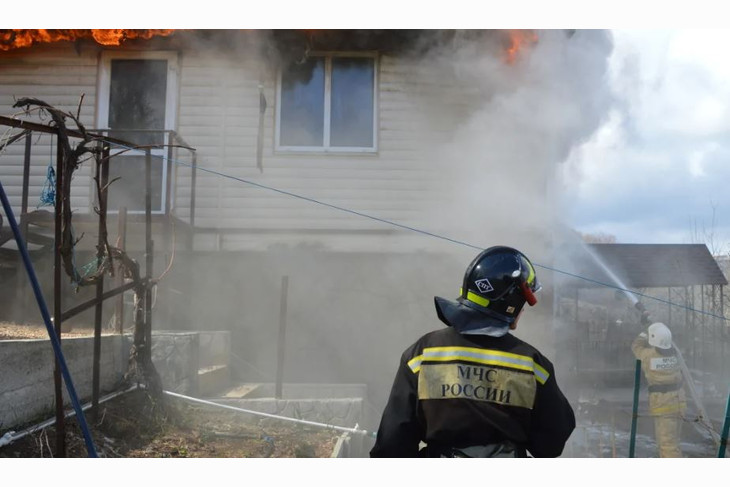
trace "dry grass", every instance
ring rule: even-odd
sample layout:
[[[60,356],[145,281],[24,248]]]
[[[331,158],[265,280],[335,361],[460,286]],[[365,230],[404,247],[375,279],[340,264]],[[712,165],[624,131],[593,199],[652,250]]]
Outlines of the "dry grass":
[[[44,324],[30,323],[20,323],[4,321],[0,321],[0,340],[27,339],[49,339],[47,330]],[[94,336],[94,331],[93,326],[75,326],[71,331],[62,333],[62,337],[77,337]],[[107,330],[102,330],[102,335],[111,334],[114,332]]]

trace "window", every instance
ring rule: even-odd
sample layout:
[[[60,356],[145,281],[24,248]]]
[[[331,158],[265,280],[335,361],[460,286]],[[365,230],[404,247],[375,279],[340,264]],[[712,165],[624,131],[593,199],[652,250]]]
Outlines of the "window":
[[[166,131],[174,129],[177,85],[176,76],[176,54],[169,52],[108,52],[103,54],[101,62],[99,104],[99,128],[108,129],[111,137],[128,141],[138,146],[169,144],[169,135]],[[139,151],[125,151],[119,147],[112,146],[112,157],[109,172],[110,179],[119,178],[109,186],[108,208],[111,213],[124,206],[131,212],[145,211],[145,154]],[[164,148],[152,149],[152,210],[156,213],[164,212],[167,194],[167,162],[164,158],[168,151]]]
[[[363,152],[374,152],[377,146],[376,125],[377,103],[376,91],[377,81],[376,60],[374,54],[339,54],[335,55],[314,55],[301,62],[292,62],[284,67],[281,72],[278,93],[277,128],[277,150]]]

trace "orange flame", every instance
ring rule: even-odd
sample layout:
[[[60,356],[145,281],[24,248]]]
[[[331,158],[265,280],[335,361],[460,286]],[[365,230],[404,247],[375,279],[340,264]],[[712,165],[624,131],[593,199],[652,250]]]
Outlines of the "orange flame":
[[[505,62],[510,65],[515,63],[521,52],[532,47],[538,40],[537,34],[531,30],[507,30],[508,36],[507,43],[504,54]]]
[[[9,29],[0,31],[0,50],[6,50],[28,47],[36,43],[50,43],[64,41],[71,41],[90,38],[100,44],[110,46],[117,46],[129,39],[149,39],[156,36],[169,36],[175,29],[54,29]]]

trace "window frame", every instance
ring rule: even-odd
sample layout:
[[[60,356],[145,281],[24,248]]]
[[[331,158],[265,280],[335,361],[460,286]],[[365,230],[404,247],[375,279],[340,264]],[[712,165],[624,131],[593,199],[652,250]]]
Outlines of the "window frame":
[[[379,109],[378,103],[379,95],[379,57],[376,51],[314,51],[308,54],[309,57],[323,57],[325,62],[324,85],[324,95],[323,146],[286,146],[281,144],[281,105],[283,66],[278,69],[276,91],[275,132],[275,153],[315,153],[319,154],[326,153],[378,153],[378,131]],[[330,139],[331,111],[332,83],[332,59],[337,57],[352,58],[356,57],[373,59],[373,143],[372,147],[360,147],[332,146]]]
[[[167,73],[165,99],[165,116],[163,132],[163,145],[168,145],[170,141],[170,131],[174,131],[177,119],[179,82],[178,78],[179,70],[179,55],[177,51],[126,51],[106,50],[101,53],[99,65],[97,108],[97,129],[105,131],[113,130],[109,127],[110,100],[111,90],[111,65],[113,60],[124,59],[155,60],[167,60]],[[155,205],[156,201],[152,202],[152,214],[166,214],[170,208],[166,208],[168,180],[168,164],[166,160],[167,148],[157,148],[150,151],[153,158],[158,158],[162,161],[161,194],[159,205]],[[129,151],[117,156],[134,155],[139,156],[145,154],[138,151]],[[175,191],[170,185],[170,207],[174,206],[173,198]],[[112,157],[123,150],[112,147],[111,152]],[[127,210],[131,214],[141,214],[146,210]],[[119,210],[110,208],[107,212],[115,214]]]

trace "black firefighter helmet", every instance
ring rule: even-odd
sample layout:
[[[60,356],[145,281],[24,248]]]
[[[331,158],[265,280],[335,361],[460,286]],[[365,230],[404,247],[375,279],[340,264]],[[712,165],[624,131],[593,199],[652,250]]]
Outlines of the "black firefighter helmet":
[[[454,302],[435,296],[435,304],[439,318],[448,325],[456,328],[460,331],[468,331],[490,326],[507,328],[517,317],[526,302],[532,306],[538,303],[535,294],[541,287],[532,264],[524,254],[514,248],[503,246],[495,246],[482,251],[468,266],[465,273],[459,297]]]

